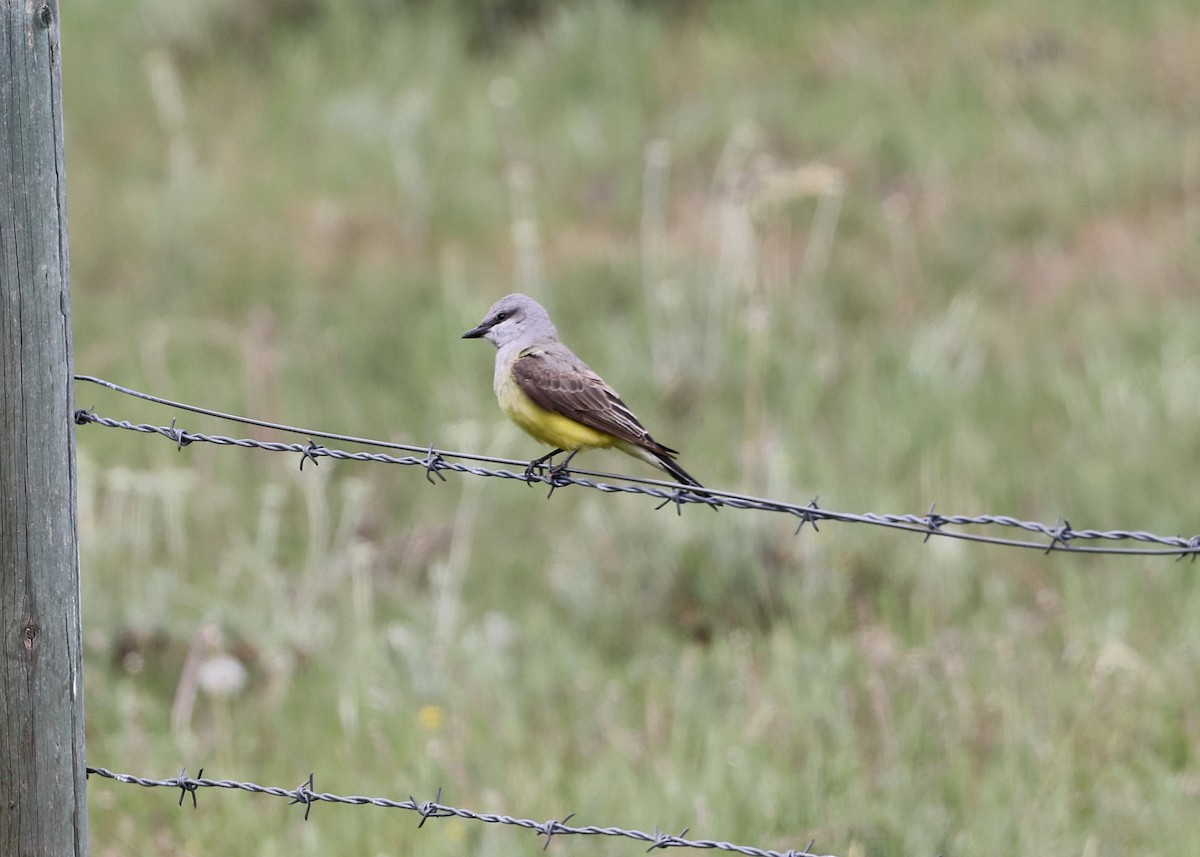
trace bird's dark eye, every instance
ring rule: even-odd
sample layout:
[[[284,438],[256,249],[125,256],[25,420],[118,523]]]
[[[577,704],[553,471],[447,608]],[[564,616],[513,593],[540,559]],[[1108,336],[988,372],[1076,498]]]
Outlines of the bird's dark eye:
[[[499,312],[495,318],[496,322],[502,322],[508,318],[508,312]]]

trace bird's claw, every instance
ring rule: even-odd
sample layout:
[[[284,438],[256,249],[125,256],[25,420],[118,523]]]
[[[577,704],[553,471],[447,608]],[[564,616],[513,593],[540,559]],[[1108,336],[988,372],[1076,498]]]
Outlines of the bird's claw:
[[[531,461],[525,471],[524,477],[527,484],[531,486],[536,477],[539,481],[547,470],[551,480],[560,466],[552,464],[554,457],[564,450],[555,448],[551,453]],[[571,455],[562,464],[569,462]]]
[[[563,461],[557,464],[550,465],[547,470],[547,480],[551,487],[547,497],[551,496],[556,488],[570,484],[571,482],[569,475],[568,465],[574,457],[580,450],[576,449],[571,451]]]

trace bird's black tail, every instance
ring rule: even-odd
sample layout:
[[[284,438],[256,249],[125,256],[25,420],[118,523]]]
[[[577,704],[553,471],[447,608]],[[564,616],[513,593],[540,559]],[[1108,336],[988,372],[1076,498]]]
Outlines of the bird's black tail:
[[[667,455],[661,454],[654,454],[661,467],[665,470],[679,482],[686,485],[699,488],[703,488],[704,486],[679,465],[675,460]]]
[[[679,465],[674,459],[667,455],[655,452],[655,457],[660,466],[679,482],[690,487],[703,489],[704,486]],[[716,505],[709,506],[715,511],[719,511],[719,507]]]

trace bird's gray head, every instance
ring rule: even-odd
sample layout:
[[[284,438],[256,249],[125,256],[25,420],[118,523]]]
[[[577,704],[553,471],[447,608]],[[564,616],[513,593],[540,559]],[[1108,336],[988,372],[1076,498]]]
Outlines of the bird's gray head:
[[[496,302],[488,311],[479,325],[463,334],[463,338],[483,338],[492,343],[498,349],[511,342],[521,341],[523,346],[549,339],[557,339],[557,332],[545,309],[532,299],[520,293],[508,295]]]

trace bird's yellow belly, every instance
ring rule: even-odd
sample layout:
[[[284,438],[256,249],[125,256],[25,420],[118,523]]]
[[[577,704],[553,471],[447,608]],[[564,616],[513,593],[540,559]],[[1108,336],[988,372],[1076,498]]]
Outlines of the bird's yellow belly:
[[[528,434],[543,443],[568,451],[584,448],[606,448],[614,445],[616,438],[586,426],[562,415],[545,410],[531,400],[520,388],[508,372],[505,378],[499,379],[495,390],[500,406],[509,418]]]

